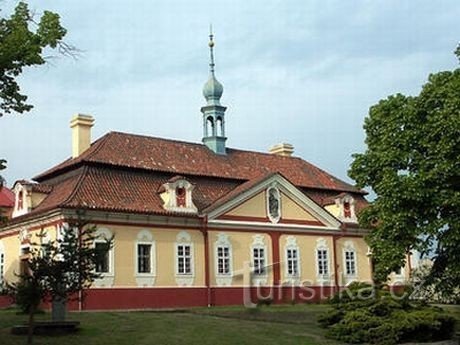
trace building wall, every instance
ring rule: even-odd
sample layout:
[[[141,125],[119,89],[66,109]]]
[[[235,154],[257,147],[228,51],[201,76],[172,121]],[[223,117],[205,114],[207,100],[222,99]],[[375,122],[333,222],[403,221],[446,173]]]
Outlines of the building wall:
[[[336,290],[334,268],[337,267],[337,281],[341,287],[352,281],[345,276],[344,249],[352,247],[356,255],[356,274],[352,280],[371,281],[371,267],[369,261],[367,245],[362,237],[337,235],[334,255],[334,235],[326,231],[322,234],[315,230],[305,230],[306,233],[287,231],[283,233],[279,230],[251,231],[249,224],[247,230],[218,229],[208,228],[209,279],[210,287],[206,288],[205,266],[205,238],[202,232],[196,229],[128,225],[110,224],[99,224],[97,229],[107,231],[114,236],[113,261],[113,277],[98,282],[88,291],[87,298],[82,305],[72,305],[72,309],[102,309],[151,308],[208,305],[242,304],[245,300],[245,294],[250,290],[251,302],[258,301],[260,292],[280,303],[290,299],[306,300],[299,296],[311,295],[311,301],[327,297]],[[139,240],[139,235],[150,235],[155,248],[154,255],[155,276],[151,283],[140,286],[136,273],[136,244]],[[178,280],[176,274],[176,244],[179,235],[188,234],[193,245],[193,280],[187,287]],[[266,263],[269,267],[265,280],[252,279],[250,289],[244,288],[249,282],[244,280],[246,270],[252,262],[251,253],[253,246],[256,242],[263,245],[266,250]],[[14,280],[19,268],[20,241],[17,233],[0,239],[5,249],[5,275],[8,280]],[[224,237],[231,248],[231,262],[233,275],[229,282],[221,279],[216,273],[216,245]],[[300,275],[295,279],[286,275],[286,245],[294,243],[298,247]],[[318,276],[317,250],[319,246],[328,250],[328,277]],[[280,282],[274,282],[277,265],[273,265],[273,248],[278,248],[280,261],[279,270]],[[45,228],[53,240],[56,236],[57,225],[51,225]],[[28,232],[31,241],[36,241],[39,228]],[[302,283],[310,288],[310,292],[303,290]],[[255,288],[255,282],[263,286],[261,290]],[[290,206],[289,202],[284,202],[285,206]],[[299,205],[290,205],[295,209]]]
[[[245,285],[244,278],[244,273],[248,274],[247,269],[251,263],[251,253],[253,244],[256,236],[261,236],[265,247],[267,264],[272,263],[272,258],[273,258],[271,241],[270,237],[267,233],[251,232],[225,231],[209,231],[209,258],[210,282],[211,286],[232,286],[232,287]],[[219,283],[217,278],[216,263],[216,249],[218,240],[220,235],[228,236],[228,240],[231,246],[231,264],[234,277],[231,280],[230,284],[223,283]],[[262,285],[271,285],[273,281],[273,270],[267,269],[267,275],[259,280],[263,280]]]

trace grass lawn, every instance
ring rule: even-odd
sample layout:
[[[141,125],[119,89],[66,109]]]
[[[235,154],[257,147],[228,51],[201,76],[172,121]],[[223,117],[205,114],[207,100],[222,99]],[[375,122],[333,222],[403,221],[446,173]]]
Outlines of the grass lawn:
[[[325,310],[325,305],[291,305],[262,307],[255,311],[237,307],[198,308],[177,312],[93,312],[70,313],[68,319],[81,321],[81,332],[71,335],[50,337],[36,336],[33,343],[50,345],[57,344],[74,345],[72,344],[97,345],[108,344],[112,345],[121,344],[138,345],[209,344],[225,345],[230,344],[300,344],[304,345],[315,344],[339,344],[323,337],[324,331],[316,325],[316,316]],[[14,336],[10,334],[10,327],[15,324],[23,323],[26,319],[26,315],[17,315],[15,310],[1,310],[0,315],[0,345],[25,344],[27,339],[22,336]],[[36,316],[38,320],[49,319],[50,314]]]
[[[50,337],[36,336],[34,343],[45,345],[63,344],[68,345],[80,344],[87,345],[113,345],[122,344],[137,345],[214,344],[218,345],[237,344],[269,344],[336,345],[340,343],[324,338],[324,330],[318,327],[316,320],[318,315],[330,307],[326,305],[302,304],[297,305],[277,305],[250,310],[239,306],[234,307],[195,308],[182,311],[107,312],[94,312],[70,313],[68,319],[81,321],[81,332],[71,335]],[[16,315],[17,310],[0,310],[0,345],[18,345],[26,343],[26,338],[22,336],[14,336],[10,334],[10,326],[25,322],[26,315]],[[460,320],[460,307],[456,306],[445,308]],[[46,320],[50,318],[49,314],[37,315],[37,320]]]

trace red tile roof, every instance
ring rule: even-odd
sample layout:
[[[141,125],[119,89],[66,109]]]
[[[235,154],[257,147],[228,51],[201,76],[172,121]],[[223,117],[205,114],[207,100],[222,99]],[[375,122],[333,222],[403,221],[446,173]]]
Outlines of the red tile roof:
[[[7,188],[0,185],[0,207],[5,208],[10,208],[14,206],[14,203],[15,197],[13,192]]]
[[[33,210],[27,214],[13,219],[14,223],[54,209],[63,208],[68,208],[138,213],[169,214],[178,214],[166,210],[162,207],[163,203],[157,191],[161,185],[167,182],[172,177],[168,174],[162,173],[153,174],[146,171],[133,171],[125,169],[109,169],[105,167],[87,166],[79,168],[58,181],[54,185],[50,194]],[[199,210],[203,209],[216,200],[227,194],[241,183],[235,180],[227,180],[211,179],[197,176],[185,177],[190,182],[196,186],[193,192],[193,201]]]
[[[35,181],[44,182],[61,173],[86,164],[99,164],[158,172],[171,173],[175,175],[182,175],[215,177],[227,179],[250,180],[271,172],[280,172],[296,186],[320,189],[343,191],[366,194],[353,186],[336,178],[324,171],[298,157],[287,157],[265,153],[233,149],[229,148],[226,155],[217,155],[202,144],[191,143],[117,132],[110,132],[93,143],[90,148],[77,158],[69,159],[34,178]]]
[[[313,165],[297,157],[286,157],[263,153],[229,149],[227,155],[216,155],[203,145],[115,132],[111,132],[94,142],[88,150],[75,159],[69,159],[34,178],[41,183],[21,182],[27,184],[31,184],[34,191],[49,194],[34,210],[27,214],[13,219],[13,223],[59,208],[80,208],[107,211],[156,214],[177,214],[163,209],[163,202],[158,193],[164,183],[180,178],[184,178],[194,185],[193,201],[200,212],[209,210],[238,195],[273,174],[278,173],[282,175],[320,205],[326,200],[343,192],[351,192],[359,202],[359,206],[365,206],[364,192],[334,177]]]

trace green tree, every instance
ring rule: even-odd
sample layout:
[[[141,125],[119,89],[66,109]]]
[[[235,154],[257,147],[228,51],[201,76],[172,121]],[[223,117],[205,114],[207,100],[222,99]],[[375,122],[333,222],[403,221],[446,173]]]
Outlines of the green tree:
[[[460,285],[460,104],[460,69],[431,74],[418,96],[393,95],[371,107],[364,124],[367,148],[364,153],[353,155],[354,160],[349,171],[349,176],[354,179],[360,188],[369,187],[376,193],[376,198],[362,213],[359,218],[361,226],[373,228],[368,238],[373,251],[376,281],[385,282],[389,273],[404,265],[407,253],[416,250],[432,256],[433,266],[428,277],[427,284],[434,284],[438,292],[454,293]],[[460,45],[455,52],[460,60]]]
[[[72,55],[75,51],[74,48],[68,45],[62,40],[66,33],[66,29],[61,26],[58,14],[49,11],[45,11],[37,22],[27,4],[21,1],[16,7],[13,14],[8,18],[0,18],[0,116],[12,112],[23,113],[31,110],[33,106],[27,103],[27,96],[21,93],[17,78],[23,71],[24,67],[36,66],[45,64],[46,60],[44,53],[46,48],[57,49],[60,53]]]
[[[70,220],[56,240],[48,240],[47,232],[43,231],[38,235],[39,241],[32,243],[26,269],[20,274],[18,283],[8,284],[9,293],[16,301],[22,310],[29,313],[29,343],[32,342],[34,315],[41,301],[52,301],[52,321],[63,321],[65,317],[65,303],[71,299],[83,298],[85,289],[89,288],[96,279],[102,277],[101,273],[96,272],[96,265],[106,258],[113,243],[113,238],[104,239],[103,245],[94,246],[97,228],[86,221],[82,212],[76,220]]]

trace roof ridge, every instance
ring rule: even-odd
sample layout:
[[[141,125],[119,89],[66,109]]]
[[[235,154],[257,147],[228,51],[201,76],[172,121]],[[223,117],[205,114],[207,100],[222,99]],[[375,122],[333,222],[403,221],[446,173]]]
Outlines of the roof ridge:
[[[111,134],[126,135],[138,137],[165,141],[198,146],[202,147],[204,144],[203,143],[174,139],[170,138],[166,138],[155,136],[150,135],[133,133],[118,131],[111,131],[106,134],[107,135]],[[254,153],[262,155],[271,156],[283,157],[287,159],[297,159],[304,160],[300,157],[296,156],[285,156],[275,155],[269,152],[257,151],[245,149],[231,147],[227,147],[228,151],[229,150]]]
[[[72,191],[66,199],[59,204],[62,206],[63,206],[70,202],[73,197],[75,196],[83,181],[87,176],[87,173],[89,169],[88,166],[83,166],[82,171],[77,181],[75,186]]]

